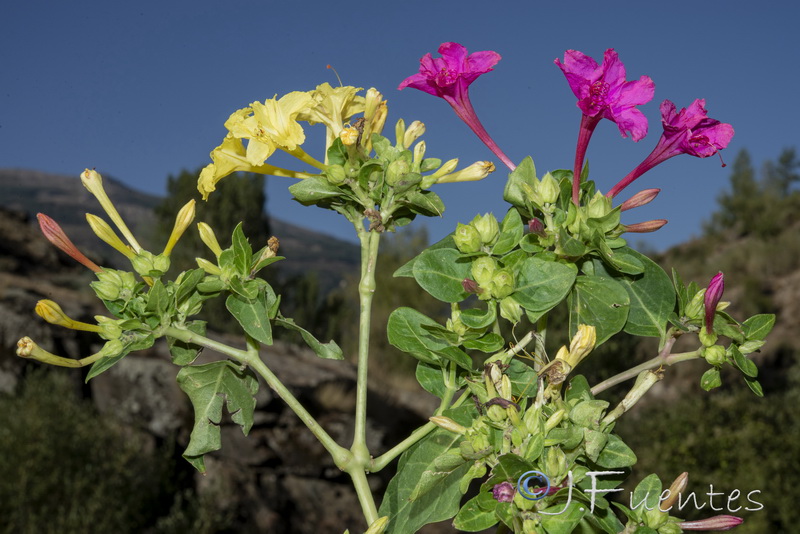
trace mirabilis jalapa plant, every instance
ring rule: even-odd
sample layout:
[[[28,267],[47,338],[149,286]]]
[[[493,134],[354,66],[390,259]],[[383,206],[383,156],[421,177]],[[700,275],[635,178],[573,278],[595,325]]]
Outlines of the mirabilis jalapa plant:
[[[678,494],[686,488],[687,474],[680,475],[665,492],[656,474],[643,479],[632,494],[631,507],[611,503],[601,495],[620,486],[637,457],[614,432],[615,422],[678,362],[704,358],[710,367],[700,379],[703,390],[719,387],[721,366],[736,366],[753,392],[762,396],[755,363],[747,356],[761,347],[776,318],[759,314],[740,323],[724,312],[722,272],[704,288],[667,275],[655,262],[627,246],[623,234],[658,230],[665,219],[623,225],[620,213],[653,201],[660,189],[644,189],[614,207],[615,196],[653,167],[680,153],[706,158],[726,147],[734,134],[731,126],[709,118],[702,99],[679,111],[668,99],[661,104],[663,132],[652,153],[603,195],[589,178],[584,155],[599,120],[614,120],[623,135],[639,141],[647,134],[647,119],[636,107],[653,99],[654,83],[646,76],[630,82],[615,51],[606,50],[602,64],[575,50],[555,62],[565,75],[582,114],[573,170],[555,170],[538,177],[530,156],[515,166],[484,129],[469,99],[468,86],[498,63],[501,55],[491,51],[470,54],[458,43],[443,43],[439,59],[424,55],[418,72],[400,84],[443,98],[511,172],[502,195],[511,207],[499,222],[493,214],[478,215],[394,273],[415,279],[420,287],[452,308],[444,325],[409,307],[394,310],[386,327],[391,344],[419,360],[416,375],[421,387],[442,401],[430,420],[388,451],[369,451],[365,437],[371,308],[380,238],[420,216],[440,216],[445,208],[432,185],[482,179],[495,169],[484,160],[458,170],[458,161],[427,157],[423,123],[396,121],[393,141],[382,135],[388,107],[378,90],[323,85],[251,104],[232,113],[225,125],[228,132],[198,180],[203,199],[214,192],[216,183],[236,170],[299,179],[288,188],[300,203],[338,211],[352,223],[361,244],[360,325],[354,436],[349,447],[336,442],[272,372],[260,355],[260,346],[271,344],[274,326],[297,331],[321,358],[344,359],[336,342],[322,343],[281,312],[280,298],[257,273],[279,259],[277,238],[255,251],[239,225],[232,235],[232,246],[222,250],[210,225],[196,225],[211,255],[197,260],[198,268],[169,276],[170,254],[194,219],[194,200],[178,213],[172,235],[158,255],[141,247],[104,192],[100,175],[89,169],[80,176],[85,187],[96,196],[116,230],[98,215],[86,215],[94,233],[131,261],[131,272],[102,268],[84,256],[50,217],[39,214],[40,227],[52,243],[94,272],[98,279],[90,285],[111,315],[95,317],[96,325],[71,320],[52,300],[39,301],[35,312],[51,324],[95,332],[105,341],[100,351],[79,360],[50,354],[27,337],[19,340],[17,355],[56,365],[89,368],[87,380],[105,371],[129,353],[150,347],[157,338],[165,338],[179,371],[177,380],[195,407],[195,423],[184,457],[204,473],[204,455],[221,447],[219,425],[224,405],[246,435],[251,426],[259,377],[287,403],[352,480],[370,534],[414,532],[427,523],[449,519],[458,530],[564,534],[574,531],[641,534],[730,529],[742,520],[724,515],[687,523],[670,514]],[[574,370],[595,348],[619,332],[660,340],[655,358],[592,386]],[[205,323],[194,318],[208,299],[222,297],[244,333],[242,349],[207,338]],[[377,506],[366,478],[399,458],[397,472]],[[325,150],[319,160],[304,151],[305,131],[301,123],[326,126]],[[556,327],[568,328],[570,343],[549,356],[544,348],[548,330]],[[277,149],[297,157],[306,170],[289,170],[265,163]],[[622,401],[613,407],[597,395],[633,379]],[[548,325],[549,312],[563,302],[569,311],[567,325]],[[673,354],[673,346],[680,335],[696,339],[695,350]],[[223,355],[218,361],[201,365],[193,363],[203,347]],[[501,323],[511,323],[512,339],[502,337]],[[606,472],[598,495],[594,473]],[[468,489],[474,496],[461,504]]]

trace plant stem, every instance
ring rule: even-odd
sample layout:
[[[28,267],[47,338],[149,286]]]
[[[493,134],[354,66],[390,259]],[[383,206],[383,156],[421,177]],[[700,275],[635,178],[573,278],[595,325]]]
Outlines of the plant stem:
[[[255,341],[248,338],[248,347],[246,351],[237,349],[182,328],[173,326],[165,330],[165,334],[185,342],[211,349],[221,353],[249,366],[262,376],[267,383],[311,431],[333,458],[335,464],[343,470],[350,463],[352,456],[348,450],[338,445],[335,441],[319,424],[261,359],[258,350],[258,345]]]
[[[669,354],[676,340],[673,336],[666,343],[664,347],[657,356],[644,363],[629,369],[610,378],[594,386],[591,390],[592,394],[596,395],[607,389],[637,376],[643,371],[657,368],[663,366],[670,366],[680,362],[700,358],[700,349],[689,352],[674,354]]]

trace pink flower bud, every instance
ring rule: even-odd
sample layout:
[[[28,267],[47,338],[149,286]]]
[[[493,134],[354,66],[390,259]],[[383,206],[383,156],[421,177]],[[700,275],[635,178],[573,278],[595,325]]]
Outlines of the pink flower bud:
[[[646,205],[656,198],[656,196],[660,193],[661,189],[655,188],[651,188],[640,191],[624,202],[620,206],[620,210],[623,212],[628,210]]]
[[[669,222],[665,219],[657,219],[633,224],[625,226],[625,231],[631,233],[647,233],[654,232],[658,230]]]
[[[465,292],[473,294],[482,293],[483,290],[480,288],[477,282],[471,279],[465,278],[462,282],[462,286]]]
[[[513,485],[509,482],[504,482],[494,486],[492,489],[492,493],[495,500],[499,502],[507,503],[512,502],[515,494],[515,489]]]
[[[685,531],[718,531],[729,530],[739,525],[743,522],[743,519],[735,516],[725,515],[720,515],[697,521],[690,521],[678,523],[678,526]]]
[[[724,277],[722,272],[720,272],[712,278],[708,286],[704,296],[705,322],[706,332],[710,333],[713,332],[713,324],[716,308],[720,301],[724,290]]]
[[[81,252],[77,248],[73,243],[66,235],[63,230],[53,219],[42,213],[38,213],[37,217],[43,234],[51,243],[74,259],[94,272],[100,272],[102,269],[89,259]]]
[[[529,231],[534,234],[541,237],[546,237],[546,234],[544,226],[541,220],[537,218],[533,218],[528,222]]]

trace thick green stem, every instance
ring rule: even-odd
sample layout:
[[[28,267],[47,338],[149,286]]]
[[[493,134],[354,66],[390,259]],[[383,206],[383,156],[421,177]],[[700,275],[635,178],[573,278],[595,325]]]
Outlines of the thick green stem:
[[[185,342],[211,349],[221,353],[249,366],[264,378],[266,382],[301,420],[307,426],[333,458],[335,464],[344,470],[352,460],[352,454],[346,449],[338,445],[335,441],[319,424],[261,359],[258,350],[257,343],[248,339],[248,350],[237,349],[182,328],[172,326],[166,329],[164,334]]]
[[[612,377],[594,386],[591,390],[592,394],[596,395],[609,388],[628,380],[638,376],[642,371],[654,369],[663,366],[670,366],[680,362],[696,359],[701,356],[700,349],[685,353],[669,354],[677,338],[671,337],[666,343],[659,355],[644,363],[627,370]]]

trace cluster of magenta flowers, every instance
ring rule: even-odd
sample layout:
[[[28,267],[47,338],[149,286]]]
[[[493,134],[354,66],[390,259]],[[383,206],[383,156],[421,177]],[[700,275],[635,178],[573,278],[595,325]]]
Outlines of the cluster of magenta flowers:
[[[567,50],[563,62],[556,58],[555,64],[561,69],[578,101],[577,106],[582,112],[573,171],[573,203],[580,204],[580,180],[588,144],[597,125],[604,117],[616,123],[623,137],[631,137],[635,142],[643,139],[648,133],[648,118],[636,107],[652,100],[655,89],[653,81],[646,75],[635,81],[627,81],[625,67],[613,49],[607,49],[601,64],[581,52]],[[412,87],[442,98],[452,106],[456,113],[509,169],[514,170],[515,166],[489,135],[479,120],[469,98],[468,88],[479,76],[492,70],[501,57],[495,51],[484,51],[468,54],[465,46],[448,41],[439,47],[440,59],[427,54],[420,59],[420,72],[405,79],[398,88]],[[605,194],[612,199],[644,173],[670,158],[682,154],[705,158],[713,155],[728,145],[734,134],[732,126],[708,117],[704,99],[697,99],[689,106],[678,111],[674,102],[665,99],[660,106],[663,132],[653,151],[636,167]],[[648,189],[641,195],[647,201],[651,201],[660,190]],[[634,205],[645,204],[640,197]],[[623,208],[636,207],[630,203]]]

